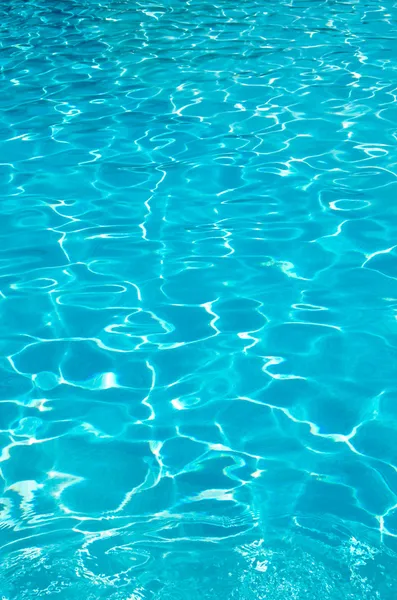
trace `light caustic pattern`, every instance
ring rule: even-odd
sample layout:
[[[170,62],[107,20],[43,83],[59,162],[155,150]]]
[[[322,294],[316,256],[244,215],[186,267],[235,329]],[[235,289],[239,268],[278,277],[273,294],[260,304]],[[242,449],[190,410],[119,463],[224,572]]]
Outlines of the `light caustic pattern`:
[[[0,178],[0,259],[1,355],[0,394],[1,556],[0,595],[9,600],[51,597],[69,600],[270,599],[392,600],[397,595],[397,320],[397,6],[392,0],[244,0],[240,2],[96,0],[9,0],[0,6]]]

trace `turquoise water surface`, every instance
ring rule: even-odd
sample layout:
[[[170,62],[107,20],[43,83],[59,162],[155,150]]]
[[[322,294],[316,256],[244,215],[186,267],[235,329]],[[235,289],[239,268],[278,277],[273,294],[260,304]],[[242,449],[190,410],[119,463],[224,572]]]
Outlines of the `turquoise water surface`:
[[[207,2],[203,0],[3,0],[0,6],[0,328],[0,545],[1,549],[0,596],[3,600],[205,600],[393,600],[397,599],[397,6],[392,0],[254,0]]]

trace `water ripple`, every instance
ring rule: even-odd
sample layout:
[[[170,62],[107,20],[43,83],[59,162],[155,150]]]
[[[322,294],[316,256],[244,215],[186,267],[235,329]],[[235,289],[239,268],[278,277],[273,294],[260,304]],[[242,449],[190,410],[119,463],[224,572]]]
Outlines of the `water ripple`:
[[[396,597],[397,478],[395,374],[397,359],[396,163],[396,2],[303,0],[231,3],[101,0],[11,0],[0,7],[0,129],[1,133],[0,324],[0,519],[2,562],[0,594],[6,600],[48,597],[123,600],[297,598],[391,599]]]

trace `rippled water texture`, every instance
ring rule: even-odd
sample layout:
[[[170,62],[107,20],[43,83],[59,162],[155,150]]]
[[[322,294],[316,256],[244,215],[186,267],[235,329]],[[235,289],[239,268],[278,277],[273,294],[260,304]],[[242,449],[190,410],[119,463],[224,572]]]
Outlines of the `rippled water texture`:
[[[391,0],[244,0],[240,2],[96,0],[6,0],[0,6],[0,90],[0,262],[1,348],[0,401],[1,554],[0,597],[11,600],[54,597],[64,600],[258,600],[394,600],[397,596],[397,202],[397,5]]]

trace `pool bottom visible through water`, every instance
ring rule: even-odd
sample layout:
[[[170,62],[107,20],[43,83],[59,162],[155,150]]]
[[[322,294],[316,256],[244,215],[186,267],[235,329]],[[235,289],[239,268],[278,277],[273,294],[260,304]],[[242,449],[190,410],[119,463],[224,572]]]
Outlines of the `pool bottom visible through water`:
[[[0,7],[0,599],[153,600],[209,598],[216,600],[394,600],[397,596],[397,451],[397,320],[396,96],[397,4],[392,0],[249,0],[207,3],[202,0],[10,0]]]

